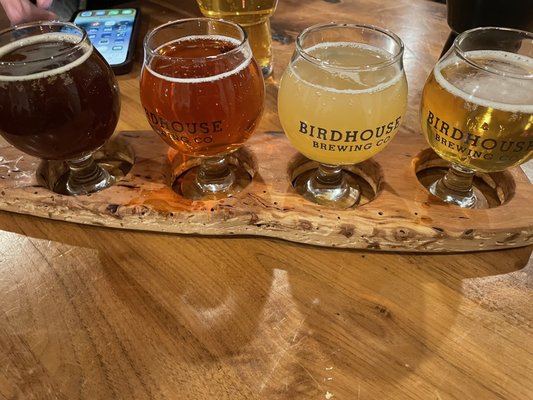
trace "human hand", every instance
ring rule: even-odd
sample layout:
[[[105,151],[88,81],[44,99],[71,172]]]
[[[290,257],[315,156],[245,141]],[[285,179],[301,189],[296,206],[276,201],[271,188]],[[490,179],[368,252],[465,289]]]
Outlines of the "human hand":
[[[54,13],[47,10],[52,4],[53,0],[37,0],[35,5],[28,0],[0,0],[0,4],[4,9],[7,16],[11,24],[15,24],[38,20],[45,20],[58,19],[58,16]]]

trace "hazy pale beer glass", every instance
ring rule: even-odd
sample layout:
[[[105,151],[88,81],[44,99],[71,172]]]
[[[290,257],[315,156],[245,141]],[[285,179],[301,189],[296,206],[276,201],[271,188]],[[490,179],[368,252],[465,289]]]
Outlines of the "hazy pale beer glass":
[[[175,21],[157,27],[146,36],[144,43],[145,57],[140,86],[141,101],[148,120],[154,130],[172,147],[187,156],[200,157],[202,161],[199,168],[191,170],[182,182],[180,191],[186,198],[197,199],[228,195],[241,189],[249,178],[245,172],[234,165],[229,165],[226,156],[241,147],[255,129],[262,113],[264,101],[264,84],[260,69],[254,60],[244,32],[238,25],[225,21],[201,18]]]
[[[119,89],[111,68],[94,48],[83,30],[70,23],[56,22],[41,22],[16,26],[0,32],[0,133],[8,142],[25,153],[47,160],[65,160],[70,168],[67,178],[59,180],[54,190],[66,194],[82,194],[100,190],[114,183],[116,178],[93,161],[92,154],[103,145],[113,133],[119,117],[120,105]]]
[[[355,205],[359,200],[359,191],[355,182],[342,172],[342,165],[356,164],[370,158],[385,148],[397,132],[406,109],[407,93],[407,84],[402,63],[403,45],[400,39],[392,32],[373,26],[349,24],[328,24],[311,27],[305,30],[298,36],[294,55],[280,82],[278,111],[283,128],[292,145],[306,157],[320,163],[318,170],[309,177],[303,177],[295,183],[296,190],[314,202],[345,208]]]
[[[278,0],[196,0],[203,15],[207,17],[224,19],[239,24],[244,28],[248,35],[250,44],[253,54],[262,70],[264,77],[269,76],[272,71],[272,41],[270,25],[270,16],[274,13]]]
[[[503,28],[477,28],[460,34],[455,41],[453,47],[437,62],[424,87],[421,104],[421,125],[428,142],[438,155],[451,163],[451,167],[445,176],[430,186],[430,191],[445,201],[463,207],[487,207],[486,199],[473,185],[474,172],[490,172],[501,171],[529,160],[533,155],[533,33]]]

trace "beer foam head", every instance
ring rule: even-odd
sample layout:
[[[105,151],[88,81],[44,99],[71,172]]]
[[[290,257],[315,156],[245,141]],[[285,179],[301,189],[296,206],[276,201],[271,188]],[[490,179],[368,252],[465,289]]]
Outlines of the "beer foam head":
[[[389,64],[392,55],[385,50],[366,44],[351,42],[322,42],[306,49],[306,53],[317,60],[312,63],[300,58],[290,64],[291,72],[303,82],[320,90],[342,94],[369,94],[382,91],[398,83],[403,78],[403,70],[401,63]]]
[[[10,43],[0,48],[0,57],[10,53],[17,49],[25,46],[43,43],[53,43],[55,42],[70,43],[74,45],[81,44],[84,51],[80,57],[64,65],[46,70],[46,63],[50,63],[54,58],[42,60],[33,60],[26,62],[22,61],[14,62],[8,62],[8,64],[12,64],[14,68],[17,68],[17,64],[24,65],[40,65],[41,72],[31,73],[24,75],[2,75],[0,71],[0,82],[4,81],[22,81],[40,79],[62,74],[83,63],[89,58],[93,50],[93,48],[90,42],[80,42],[81,36],[67,33],[47,33],[40,35],[23,38]]]
[[[223,79],[238,73],[248,67],[252,59],[252,53],[248,46],[244,46],[241,51],[242,51],[244,60],[238,66],[231,70],[218,74],[210,76],[189,78],[182,78],[165,75],[155,71],[150,64],[145,64],[144,67],[153,75],[160,79],[175,83],[205,83]],[[229,43],[235,47],[233,50],[237,48],[241,45],[241,41],[231,37],[216,35],[193,35],[185,37],[173,41],[165,43],[154,50],[155,54],[161,53],[162,49],[168,46],[178,44],[184,42],[192,42],[206,40],[220,41]],[[213,56],[213,58],[224,56],[224,52],[220,55]],[[178,57],[168,57],[171,58],[180,58]],[[162,53],[161,56],[165,57]]]
[[[533,113],[533,79],[531,75],[533,68],[533,58],[509,52],[490,50],[481,50],[466,53],[469,60],[480,66],[473,66],[457,56],[453,56],[441,63],[437,63],[433,71],[437,83],[447,91],[463,100],[468,104],[475,104],[485,107],[511,112]],[[518,72],[526,76],[521,79]],[[497,70],[503,71],[501,73],[491,72]]]

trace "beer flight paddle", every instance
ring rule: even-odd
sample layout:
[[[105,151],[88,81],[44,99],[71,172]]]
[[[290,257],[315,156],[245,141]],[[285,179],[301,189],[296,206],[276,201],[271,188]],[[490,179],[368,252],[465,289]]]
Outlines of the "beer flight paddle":
[[[29,136],[21,139],[20,150],[8,145],[2,149],[4,172],[0,181],[0,209],[50,218],[119,228],[216,235],[250,235],[267,236],[323,246],[401,251],[466,251],[525,246],[533,243],[533,215],[527,212],[533,192],[528,180],[516,166],[531,157],[529,128],[512,129],[509,137],[499,125],[500,136],[473,134],[468,125],[453,126],[453,119],[432,103],[430,91],[443,91],[452,87],[446,68],[461,62],[444,62],[428,81],[422,104],[421,122],[429,141],[438,138],[435,148],[459,149],[453,140],[466,140],[485,145],[484,166],[489,153],[500,162],[495,169],[480,169],[476,176],[488,208],[467,209],[445,204],[425,190],[429,180],[448,163],[433,152],[415,135],[401,135],[407,88],[401,58],[403,46],[400,39],[386,29],[352,24],[330,24],[310,28],[301,34],[297,50],[281,81],[279,113],[287,138],[257,129],[265,105],[263,77],[241,28],[232,23],[203,18],[174,22],[155,29],[145,40],[146,54],[141,85],[142,110],[155,132],[120,132],[108,141],[116,122],[118,86],[82,35],[69,25],[36,40],[43,47],[63,46],[54,65],[40,71],[19,69],[23,54],[12,52],[8,43],[0,54],[0,100],[12,96],[18,86],[45,78],[48,84],[62,79],[64,89],[83,94],[83,88],[98,92],[98,100],[107,107],[95,116],[89,96],[73,97],[60,122],[53,119],[51,107]],[[122,154],[134,162],[130,172],[125,168],[112,187],[85,189],[66,197],[67,191],[52,192],[66,179],[57,175],[54,163],[96,151],[105,155]],[[505,87],[508,80],[519,80],[526,89],[530,83],[531,54],[505,55],[503,49],[457,54],[470,67],[498,76],[498,68],[506,68],[498,87]],[[497,112],[512,109],[509,120],[522,124],[524,116],[531,118],[530,100],[482,99],[485,95],[476,90],[471,103],[461,107],[480,120],[481,130],[491,132],[491,121],[500,121]],[[321,199],[306,197],[298,182],[306,189],[317,189],[310,176],[322,186],[338,183],[337,171],[357,185],[359,198],[348,188],[348,201],[338,204],[327,196],[344,191],[330,185]],[[68,74],[92,60],[98,68],[88,77],[106,82],[108,96],[97,90],[99,86],[81,86]],[[58,139],[49,129],[55,123],[65,124],[71,131],[69,150],[77,154],[60,154],[65,148],[55,144]],[[26,122],[19,114],[17,124],[11,124],[12,118],[0,118],[2,135],[7,137]],[[30,85],[29,95],[41,97],[45,86]],[[178,35],[173,27],[188,24],[196,29]],[[447,92],[464,100],[467,89],[460,87]],[[321,162],[331,169],[318,179],[315,172]],[[52,96],[46,107],[60,106],[65,99]],[[476,114],[487,101],[493,114]],[[45,61],[38,57],[26,67],[31,69]],[[24,107],[5,108],[1,112],[24,111]],[[276,106],[269,98],[266,106],[272,113]],[[520,33],[521,40],[532,42],[528,34]],[[465,152],[474,159],[478,150]],[[528,46],[512,46],[527,52]],[[68,178],[78,172],[64,172]],[[431,87],[431,78],[440,85]]]

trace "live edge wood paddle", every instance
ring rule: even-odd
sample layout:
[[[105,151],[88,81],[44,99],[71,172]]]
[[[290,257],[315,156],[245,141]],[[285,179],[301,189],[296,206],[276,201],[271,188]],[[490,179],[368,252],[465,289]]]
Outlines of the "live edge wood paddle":
[[[533,243],[533,213],[529,212],[533,189],[524,173],[519,168],[503,173],[487,175],[480,182],[494,207],[487,209],[464,209],[444,204],[427,192],[423,184],[425,175],[430,174],[443,164],[416,135],[399,133],[387,148],[369,161],[347,169],[358,175],[364,197],[357,208],[338,210],[311,203],[295,192],[291,184],[295,176],[314,166],[292,148],[282,132],[257,132],[244,147],[233,156],[233,162],[243,165],[253,177],[252,181],[243,191],[225,199],[206,201],[193,201],[183,198],[171,189],[174,178],[195,164],[195,160],[184,160],[161,141],[152,131],[121,132],[108,147],[109,152],[121,154],[125,160],[133,161],[133,168],[113,187],[98,193],[74,197],[55,194],[42,185],[53,183],[58,166],[26,156],[8,145],[1,149],[4,159],[0,173],[0,209],[47,218],[115,228],[204,235],[249,235],[281,238],[295,242],[332,247],[421,252],[471,251],[518,247]]]

